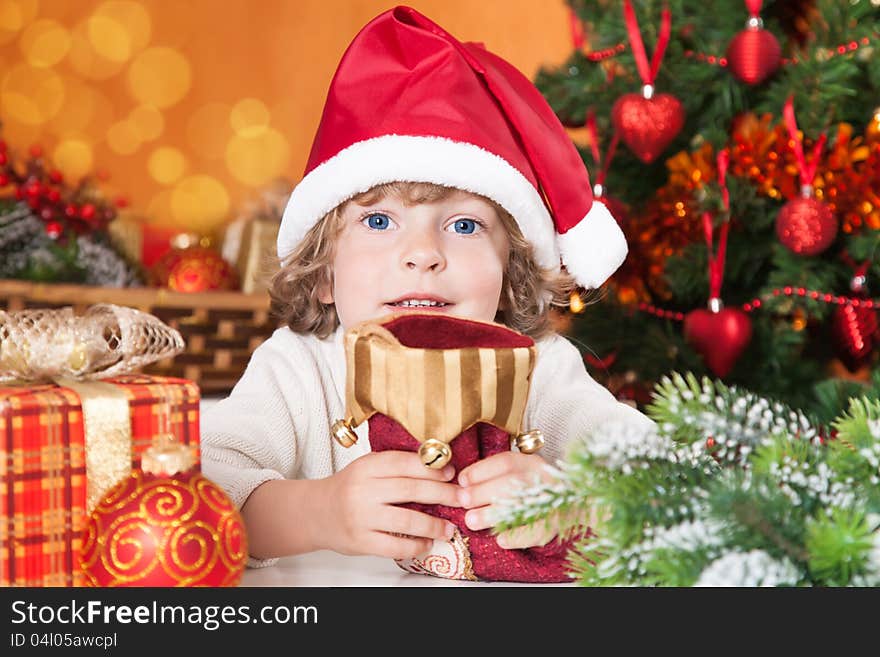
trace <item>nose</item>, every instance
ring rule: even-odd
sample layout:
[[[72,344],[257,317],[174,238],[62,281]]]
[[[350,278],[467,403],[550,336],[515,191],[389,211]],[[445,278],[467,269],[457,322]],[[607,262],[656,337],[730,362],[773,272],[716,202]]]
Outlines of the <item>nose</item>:
[[[429,229],[417,230],[406,243],[402,255],[402,264],[406,269],[416,271],[426,271],[439,272],[446,268],[446,260],[438,237]]]

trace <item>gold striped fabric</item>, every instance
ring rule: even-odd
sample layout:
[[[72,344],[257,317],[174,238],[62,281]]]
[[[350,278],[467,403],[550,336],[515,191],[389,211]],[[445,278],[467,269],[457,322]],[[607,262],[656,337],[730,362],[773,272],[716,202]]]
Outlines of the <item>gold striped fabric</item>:
[[[487,422],[514,435],[520,432],[536,355],[535,347],[435,349],[415,348],[402,345],[392,333],[378,324],[368,323],[354,328],[344,335],[347,364],[346,413],[355,427],[377,412],[395,419],[419,442],[432,438],[448,443],[469,427],[479,422]]]

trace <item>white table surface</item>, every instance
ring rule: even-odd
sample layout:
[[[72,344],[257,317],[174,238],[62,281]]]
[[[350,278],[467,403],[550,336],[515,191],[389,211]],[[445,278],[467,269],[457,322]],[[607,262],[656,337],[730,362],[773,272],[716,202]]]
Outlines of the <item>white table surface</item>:
[[[405,572],[390,559],[367,556],[346,556],[330,551],[319,551],[293,557],[281,558],[275,565],[263,568],[250,568],[245,571],[240,585],[247,587],[479,587],[520,586],[575,586],[571,583],[553,584],[527,584],[504,582],[476,582],[453,580]]]

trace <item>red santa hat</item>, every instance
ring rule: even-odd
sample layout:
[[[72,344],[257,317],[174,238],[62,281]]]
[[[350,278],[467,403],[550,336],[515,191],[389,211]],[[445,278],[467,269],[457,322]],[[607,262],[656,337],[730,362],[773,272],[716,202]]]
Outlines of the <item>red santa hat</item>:
[[[348,47],[333,78],[303,179],[293,190],[283,214],[277,244],[279,258],[286,259],[316,222],[342,202],[379,184],[400,181],[435,183],[482,195],[496,202],[514,217],[525,238],[533,245],[539,265],[557,271],[562,263],[579,284],[587,288],[599,287],[622,263],[628,250],[622,231],[605,206],[594,198],[586,168],[567,133],[537,88],[513,66],[476,43],[462,43],[413,8],[400,6],[381,14],[363,28]]]

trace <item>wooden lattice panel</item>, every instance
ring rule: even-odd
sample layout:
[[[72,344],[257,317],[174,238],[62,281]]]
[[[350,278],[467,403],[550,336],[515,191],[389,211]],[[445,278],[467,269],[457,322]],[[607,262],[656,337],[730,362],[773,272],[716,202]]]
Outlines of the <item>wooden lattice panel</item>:
[[[269,316],[269,299],[266,293],[249,294],[228,292],[183,293],[154,288],[111,288],[61,284],[42,284],[23,281],[0,280],[0,309],[12,311],[33,308],[48,308],[71,306],[79,313],[94,303],[109,303],[132,307],[152,314],[182,333],[186,346],[185,351],[172,359],[157,362],[144,370],[149,373],[186,378],[197,382],[203,396],[227,394],[242,374],[252,353],[278,327]]]

